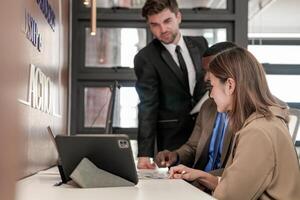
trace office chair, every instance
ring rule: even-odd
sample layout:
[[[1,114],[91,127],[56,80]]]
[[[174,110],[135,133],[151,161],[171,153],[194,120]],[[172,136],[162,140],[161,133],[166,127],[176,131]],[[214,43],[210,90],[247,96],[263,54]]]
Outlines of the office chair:
[[[290,120],[288,126],[289,124],[289,131],[291,135],[293,143],[295,144],[297,135],[299,129],[300,123],[300,110],[295,108],[290,108],[289,110],[289,114]]]

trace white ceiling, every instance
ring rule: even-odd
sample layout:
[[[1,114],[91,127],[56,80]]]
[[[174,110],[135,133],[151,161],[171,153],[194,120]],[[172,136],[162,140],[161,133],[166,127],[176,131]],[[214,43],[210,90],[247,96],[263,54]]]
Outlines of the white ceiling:
[[[249,28],[248,32],[251,33],[300,33],[300,0],[273,0],[273,2],[259,13],[249,20]]]

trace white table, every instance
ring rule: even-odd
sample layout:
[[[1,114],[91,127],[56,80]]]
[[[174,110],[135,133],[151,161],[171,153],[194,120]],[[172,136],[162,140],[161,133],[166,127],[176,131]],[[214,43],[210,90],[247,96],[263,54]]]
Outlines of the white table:
[[[80,199],[89,200],[166,200],[170,199],[175,200],[183,200],[187,199],[192,200],[212,200],[214,198],[201,191],[182,180],[166,179],[156,179],[140,180],[138,184],[134,187],[97,188],[92,188],[86,189],[78,188],[68,185],[54,186],[54,184],[59,182],[60,178],[55,167],[51,169],[44,171],[32,176],[19,181],[17,182],[16,200],[82,200]]]

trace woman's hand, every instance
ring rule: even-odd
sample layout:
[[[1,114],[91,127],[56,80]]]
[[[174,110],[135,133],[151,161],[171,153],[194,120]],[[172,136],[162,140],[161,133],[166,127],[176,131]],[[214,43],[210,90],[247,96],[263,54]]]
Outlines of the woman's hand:
[[[180,165],[170,168],[169,173],[169,178],[178,179],[183,179],[189,181],[194,181],[196,180],[203,185],[213,191],[217,187],[218,183],[218,177],[203,171],[187,167],[183,165]]]
[[[169,173],[169,178],[178,179],[183,179],[189,181],[193,181],[199,178],[199,172],[202,172],[199,170],[193,169],[185,166],[183,165],[177,165],[179,166],[172,167],[170,168]]]

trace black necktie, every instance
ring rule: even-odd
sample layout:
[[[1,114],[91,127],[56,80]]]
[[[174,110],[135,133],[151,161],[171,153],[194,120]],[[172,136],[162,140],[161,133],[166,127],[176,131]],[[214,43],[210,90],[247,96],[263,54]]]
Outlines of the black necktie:
[[[187,86],[189,90],[189,86],[188,73],[186,64],[180,50],[181,50],[180,46],[178,45],[177,44],[175,51],[177,55],[179,63],[180,68],[183,74],[184,79],[186,86],[187,84]]]

